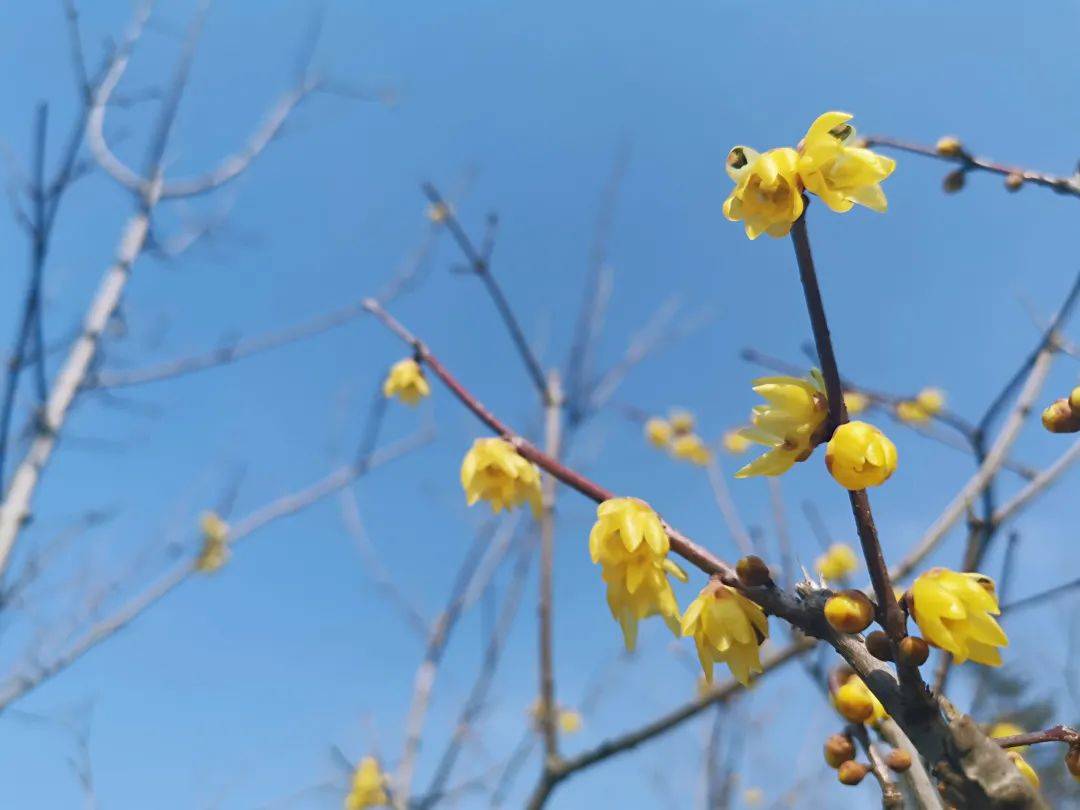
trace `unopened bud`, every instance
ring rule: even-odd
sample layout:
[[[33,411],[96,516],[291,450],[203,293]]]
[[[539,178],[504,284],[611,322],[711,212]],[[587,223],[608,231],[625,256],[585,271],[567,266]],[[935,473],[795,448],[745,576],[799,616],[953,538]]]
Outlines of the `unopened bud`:
[[[893,661],[893,652],[891,643],[886,633],[879,630],[868,634],[865,639],[865,643],[868,651],[877,659],[883,661]]]
[[[746,166],[748,162],[747,157],[742,147],[734,147],[729,153],[727,160],[727,165],[733,169],[740,169]]]
[[[1065,763],[1067,768],[1074,779],[1080,782],[1080,745],[1072,745],[1065,758]]]
[[[943,179],[942,185],[944,193],[956,193],[963,189],[966,181],[966,172],[962,169],[956,169],[946,175]]]
[[[841,734],[834,734],[827,738],[824,747],[824,758],[829,766],[836,769],[846,762],[853,759],[855,755],[854,745],[849,738]]]
[[[874,708],[872,696],[868,689],[858,680],[853,679],[838,688],[834,696],[834,703],[839,713],[847,720],[854,723],[864,723],[873,716]]]
[[[1068,398],[1069,406],[1075,416],[1080,417],[1080,385],[1072,390]]]
[[[863,592],[856,590],[846,590],[831,597],[827,600],[824,609],[826,619],[833,628],[846,633],[859,633],[868,627],[874,618],[874,605]]]
[[[962,143],[958,137],[954,136],[943,136],[937,142],[935,148],[938,154],[945,157],[956,157],[964,154],[964,148]]]
[[[842,764],[838,770],[838,780],[843,784],[852,786],[857,785],[864,779],[869,770],[868,765],[851,760]]]
[[[902,749],[897,748],[892,750],[885,756],[885,761],[888,767],[895,772],[900,773],[907,771],[912,765],[912,759],[909,753]]]
[[[1071,394],[1069,399],[1058,399],[1045,409],[1042,414],[1042,423],[1049,432],[1056,433],[1071,433],[1080,432],[1080,417],[1073,410],[1070,404]]]
[[[916,636],[907,636],[900,641],[898,645],[898,662],[904,665],[917,667],[925,663],[929,656],[929,646],[925,640]]]
[[[754,555],[749,555],[740,559],[736,567],[737,574],[741,582],[747,586],[762,586],[771,583],[771,576],[768,566],[761,558]]]
[[[1010,172],[1006,177],[1004,183],[1006,190],[1010,192],[1016,192],[1022,187],[1024,180],[1023,176],[1017,172]]]

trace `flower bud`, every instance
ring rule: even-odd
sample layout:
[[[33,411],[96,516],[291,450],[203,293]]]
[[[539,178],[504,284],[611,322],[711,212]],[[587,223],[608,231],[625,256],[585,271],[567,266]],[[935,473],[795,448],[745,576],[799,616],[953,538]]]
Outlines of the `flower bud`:
[[[912,764],[912,759],[909,753],[903,749],[895,748],[890,751],[885,757],[885,761],[888,767],[895,772],[902,773],[908,770]]]
[[[836,769],[846,762],[853,759],[855,755],[854,745],[849,738],[841,734],[834,734],[827,738],[824,747],[824,758],[829,766]]]
[[[947,174],[943,179],[942,184],[943,191],[948,194],[956,193],[960,191],[964,188],[966,181],[966,172],[962,169],[957,169]]]
[[[1065,758],[1065,763],[1067,768],[1072,776],[1076,781],[1080,782],[1080,745],[1072,745]]]
[[[670,443],[673,432],[671,425],[664,419],[658,417],[654,417],[647,420],[645,424],[645,434],[648,441],[657,448],[664,448]]]
[[[1010,172],[1006,177],[1004,183],[1006,190],[1010,192],[1016,192],[1022,187],[1024,180],[1023,176],[1019,173],[1015,172]]]
[[[832,596],[825,602],[824,613],[827,620],[834,629],[847,633],[858,633],[867,628],[874,619],[874,605],[863,592],[856,590],[848,590]]]
[[[739,560],[736,567],[737,574],[741,582],[747,586],[763,586],[771,583],[771,574],[767,565],[760,557],[753,555],[748,555]]]
[[[893,652],[891,643],[886,633],[879,630],[868,634],[865,639],[865,643],[868,651],[877,659],[883,661],[893,661]]]
[[[830,473],[837,482],[850,491],[860,490],[882,484],[893,474],[897,465],[897,454],[895,446],[879,429],[867,423],[856,421],[840,425],[834,432],[826,448],[825,463]]]
[[[836,689],[834,697],[834,702],[838,711],[845,719],[855,723],[862,723],[870,719],[874,712],[874,707],[871,694],[858,680],[853,679]]]
[[[1069,406],[1075,416],[1080,417],[1080,385],[1072,390],[1068,398]]]
[[[964,148],[962,143],[958,137],[954,136],[943,136],[937,142],[935,148],[938,154],[945,157],[956,157],[964,154]]]
[[[929,655],[929,646],[925,640],[916,636],[907,636],[898,643],[898,662],[904,665],[917,667],[925,663]]]
[[[869,766],[852,760],[842,763],[838,770],[838,780],[843,784],[851,786],[858,785],[864,778],[869,771]]]
[[[674,410],[669,415],[669,421],[676,435],[687,434],[694,430],[695,426],[695,418],[690,412],[683,410]]]
[[[1058,399],[1045,409],[1042,414],[1042,423],[1049,432],[1056,433],[1074,433],[1080,431],[1080,417],[1073,410],[1070,404],[1072,394],[1069,399]]]

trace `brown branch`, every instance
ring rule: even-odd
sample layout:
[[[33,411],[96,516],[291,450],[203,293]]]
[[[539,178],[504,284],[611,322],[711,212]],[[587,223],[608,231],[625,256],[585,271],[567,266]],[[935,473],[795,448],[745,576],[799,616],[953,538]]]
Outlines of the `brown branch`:
[[[1001,748],[1008,748],[1054,742],[1064,743],[1073,746],[1080,745],[1080,732],[1070,727],[1062,725],[1057,725],[1041,731],[1027,732],[1009,736],[992,738]]]

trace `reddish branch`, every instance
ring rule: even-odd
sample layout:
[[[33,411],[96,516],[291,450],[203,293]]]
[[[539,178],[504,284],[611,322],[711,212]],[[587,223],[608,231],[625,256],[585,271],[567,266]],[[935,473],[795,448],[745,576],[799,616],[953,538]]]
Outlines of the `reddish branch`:
[[[1008,748],[1052,742],[1059,742],[1074,746],[1080,745],[1080,732],[1070,727],[1062,725],[1057,725],[1041,731],[1029,732],[1003,737],[995,737],[991,739],[1003,748]]]

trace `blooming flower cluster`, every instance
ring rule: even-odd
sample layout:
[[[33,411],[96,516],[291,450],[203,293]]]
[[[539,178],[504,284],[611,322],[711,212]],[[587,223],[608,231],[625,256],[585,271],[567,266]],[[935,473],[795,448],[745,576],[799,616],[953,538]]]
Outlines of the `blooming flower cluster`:
[[[909,591],[912,615],[927,640],[932,644],[951,653],[958,664],[968,660],[996,667],[1002,664],[999,648],[1008,645],[1007,636],[992,616],[1000,614],[994,581],[979,573],[958,572],[943,568],[933,568],[916,578]]]
[[[388,398],[395,396],[410,406],[414,406],[422,399],[428,396],[430,392],[430,387],[419,364],[413,358],[406,358],[394,364],[383,384],[383,395]]]
[[[229,534],[228,524],[215,512],[206,512],[201,516],[200,525],[203,544],[194,564],[198,571],[205,573],[211,573],[220,569],[228,560],[230,556],[230,550],[228,546]]]
[[[389,802],[389,797],[385,789],[386,777],[375,758],[369,756],[363,758],[355,770],[350,791],[346,797],[344,805],[345,810],[364,810],[368,808],[387,806]]]
[[[832,211],[845,212],[858,204],[879,212],[886,211],[887,202],[879,184],[894,171],[895,162],[858,145],[854,129],[848,122],[853,116],[840,112],[828,112],[816,119],[797,148],[783,147],[760,153],[748,147],[736,146],[728,155],[727,172],[736,185],[724,204],[723,213],[730,221],[743,221],[747,236],[754,240],[764,232],[776,238],[786,235],[804,210],[803,191],[817,195]]]
[[[468,505],[472,506],[479,500],[487,500],[495,513],[518,507],[528,502],[536,516],[542,509],[541,481],[537,467],[519,454],[510,442],[500,438],[482,438],[475,441],[463,460],[460,477]]]
[[[751,418],[752,425],[741,432],[745,438],[769,448],[767,452],[742,468],[735,474],[737,478],[762,475],[769,476],[781,475],[796,463],[807,459],[816,445],[821,443],[828,413],[824,382],[819,371],[814,368],[807,379],[783,376],[760,378],[754,381],[753,390],[767,401],[754,407]]]
[[[645,425],[645,436],[650,443],[659,449],[667,449],[674,458],[703,466],[710,462],[712,454],[705,442],[695,432],[695,419],[689,412],[681,410],[673,410],[667,418],[659,417],[648,418]]]

